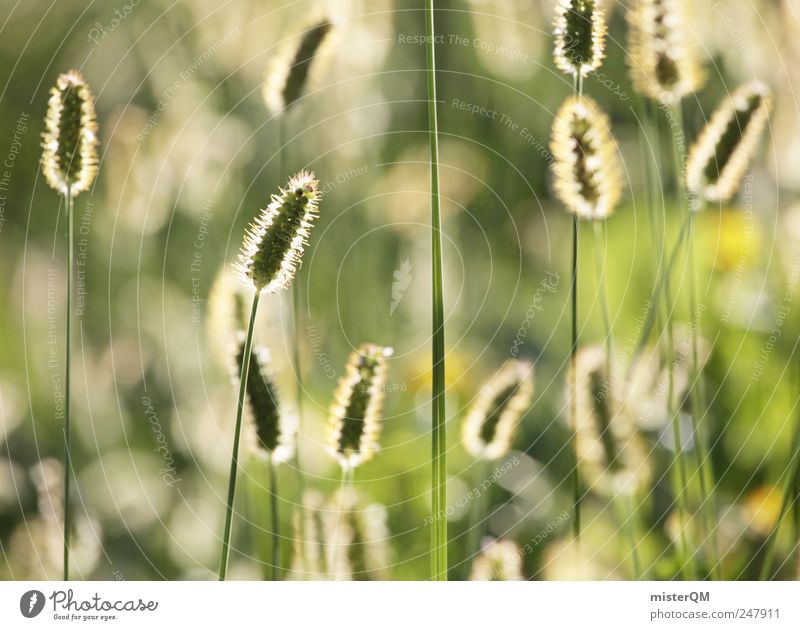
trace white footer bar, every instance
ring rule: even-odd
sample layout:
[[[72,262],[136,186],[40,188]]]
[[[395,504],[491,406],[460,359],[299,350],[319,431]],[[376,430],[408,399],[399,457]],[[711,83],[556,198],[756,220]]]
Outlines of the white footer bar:
[[[761,583],[643,582],[533,582],[497,583],[457,582],[445,583],[413,582],[349,583],[319,582],[0,582],[0,628],[98,627],[120,629],[167,628],[190,622],[195,627],[231,630],[242,628],[365,629],[477,629],[554,627],[603,629],[683,628],[750,629],[800,629],[800,582]]]

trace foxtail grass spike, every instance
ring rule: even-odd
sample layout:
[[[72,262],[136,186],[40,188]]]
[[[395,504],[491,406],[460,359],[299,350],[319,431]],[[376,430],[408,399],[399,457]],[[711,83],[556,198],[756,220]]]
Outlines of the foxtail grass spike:
[[[554,51],[554,60],[558,69],[568,74],[582,77],[599,68],[605,56],[605,39],[607,31],[604,11],[597,0],[557,0],[554,25],[555,46]]]
[[[475,458],[491,460],[496,460],[508,453],[513,435],[519,421],[530,405],[534,390],[533,365],[527,361],[508,360],[500,369],[481,389],[463,425],[462,438],[466,450]]]
[[[359,348],[352,352],[347,362],[345,374],[338,385],[331,408],[328,423],[328,450],[338,461],[344,470],[350,470],[371,459],[378,448],[378,441],[381,425],[387,369],[387,358],[393,353],[392,349],[370,344],[362,344]]]
[[[285,289],[289,286],[302,262],[302,255],[307,244],[310,231],[318,215],[318,205],[320,197],[318,182],[310,172],[302,171],[290,179],[286,188],[273,195],[270,203],[253,222],[246,232],[238,263],[235,267],[245,282],[251,284],[259,292],[274,293]]]
[[[522,572],[522,558],[518,546],[509,540],[496,540],[488,539],[483,542],[481,551],[474,561],[470,577],[470,581],[519,581],[525,579]]]
[[[605,350],[599,346],[588,346],[579,350],[570,369],[570,383],[577,396],[575,425],[576,433],[576,452],[586,480],[591,488],[610,497],[621,495],[631,496],[644,487],[650,477],[650,467],[645,446],[632,419],[624,412],[616,382],[606,373],[607,365]]]
[[[566,208],[580,218],[594,220],[606,218],[613,212],[620,198],[622,187],[621,169],[619,162],[618,148],[610,132],[610,121],[591,97],[569,97],[557,113],[552,130],[551,148],[554,157],[553,168],[555,192]]]
[[[86,82],[78,72],[70,71],[59,76],[56,85],[50,92],[43,136],[41,165],[48,184],[64,197],[68,236],[67,249],[67,274],[65,344],[65,391],[63,432],[64,446],[64,486],[63,573],[64,580],[69,580],[70,554],[70,539],[72,527],[71,502],[70,498],[72,469],[71,448],[71,377],[72,307],[74,283],[74,219],[73,215],[74,197],[89,188],[93,182],[97,171],[97,128],[93,97]]]
[[[328,569],[328,577],[333,580],[377,580],[386,579],[386,573],[390,564],[388,544],[390,535],[387,523],[387,511],[384,505],[376,504],[364,505],[362,498],[352,487],[344,487],[330,498],[328,509],[323,520],[324,526],[326,557]]]
[[[255,445],[257,450],[267,455],[271,462],[276,463],[288,460],[294,452],[295,433],[290,420],[279,404],[278,393],[271,372],[269,351],[261,346],[251,350],[246,390],[246,411],[255,434]],[[237,383],[244,361],[244,333],[242,333],[239,340],[234,370]]]
[[[322,72],[323,68],[321,61],[326,56],[325,49],[329,47],[333,37],[334,23],[326,17],[313,22],[300,38],[291,40],[272,60],[263,91],[264,100],[272,113],[280,113],[290,110],[307,92],[309,87]]]
[[[771,100],[768,89],[762,83],[755,81],[739,87],[717,109],[689,153],[686,176],[688,189],[696,196],[710,202],[724,202],[731,198],[736,191],[760,136],[768,120],[771,107]]]
[[[88,85],[80,73],[73,70],[59,76],[55,85],[51,90],[45,122],[46,129],[43,135],[43,145],[42,168],[48,184],[62,195],[76,196],[80,193],[89,189],[93,182],[97,171],[97,129],[94,99]]]
[[[294,553],[292,561],[292,570],[288,579],[299,580],[323,580],[327,575],[326,552],[324,537],[326,511],[323,496],[315,490],[306,490],[302,496],[302,509],[297,510],[293,515]]]
[[[697,90],[703,83],[705,76],[693,47],[686,36],[683,0],[636,0],[628,15],[629,27],[629,64],[634,87],[639,93],[668,105],[679,102],[683,97]]]

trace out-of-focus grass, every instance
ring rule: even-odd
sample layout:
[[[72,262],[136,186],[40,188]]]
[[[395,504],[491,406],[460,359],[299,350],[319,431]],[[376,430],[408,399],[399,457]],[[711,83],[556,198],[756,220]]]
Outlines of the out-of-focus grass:
[[[218,10],[217,2],[141,3],[97,44],[87,37],[96,25],[110,26],[113,9],[97,3],[81,14],[72,4],[25,3],[11,14],[0,38],[0,158],[10,153],[19,119],[24,122],[4,201],[0,231],[0,535],[3,577],[44,576],[46,565],[20,549],[20,528],[42,514],[30,469],[42,459],[59,456],[61,444],[53,388],[62,366],[63,226],[37,169],[47,87],[59,71],[79,64],[97,94],[103,154],[96,188],[75,204],[85,263],[85,305],[75,343],[74,445],[79,511],[97,524],[89,543],[103,548],[75,576],[112,579],[212,577],[216,562],[235,394],[227,366],[207,338],[207,298],[219,269],[233,260],[245,225],[285,175],[276,171],[277,128],[260,101],[260,83],[273,47],[298,28],[301,11],[271,3]],[[506,359],[524,324],[519,354],[536,360],[537,396],[514,441],[516,463],[490,486],[490,532],[524,545],[525,574],[536,578],[565,577],[571,556],[567,525],[550,526],[569,505],[563,387],[570,332],[567,325],[569,218],[552,199],[547,171],[547,143],[552,115],[570,87],[551,70],[548,2],[530,2],[520,9],[493,2],[443,7],[439,32],[469,39],[468,46],[447,39],[440,49],[440,100],[447,341],[452,576],[467,577],[470,561],[463,556],[467,512],[455,505],[476,486],[475,466],[458,444],[459,423],[481,383]],[[367,500],[388,506],[394,579],[419,579],[428,575],[428,471],[430,416],[428,186],[426,161],[423,50],[399,37],[420,32],[421,16],[410,4],[385,2],[342,5],[343,30],[329,74],[289,125],[291,171],[306,165],[317,172],[326,196],[305,265],[309,330],[301,331],[307,418],[301,444],[307,484],[329,495],[339,486],[336,464],[324,451],[324,418],[350,347],[366,340],[393,346],[381,453],[357,472],[355,487]],[[752,194],[722,211],[710,210],[698,221],[697,243],[702,335],[714,346],[705,373],[717,501],[730,575],[754,576],[767,512],[753,507],[779,479],[789,455],[797,393],[792,351],[799,331],[793,296],[784,302],[796,254],[773,192],[793,185],[767,159],[753,165]],[[627,201],[607,223],[606,272],[616,346],[625,350],[654,284],[656,257],[646,211],[633,96],[624,65],[622,11],[614,12],[604,81],[587,80],[586,88],[609,112],[626,161]],[[237,504],[231,577],[261,577],[265,551],[256,533],[269,525],[266,498],[251,488],[266,483],[256,462],[247,461]],[[584,575],[626,577],[625,544],[614,512],[598,499],[587,500],[587,545],[598,549]],[[677,569],[668,556],[669,483],[660,481],[643,508],[643,557],[657,577],[672,577]],[[272,348],[282,392],[291,403],[289,302],[269,297],[259,318],[257,336]],[[720,73],[686,109],[690,139],[727,86],[742,78],[721,32],[714,53]],[[603,326],[592,282],[582,282],[579,303],[582,341],[600,341]],[[298,497],[295,477],[287,468],[282,473],[284,532],[289,532]],[[770,149],[796,134],[795,119],[778,103]],[[673,276],[678,320],[687,320],[686,280],[682,262]],[[404,260],[410,277],[393,312],[391,287]],[[674,240],[681,210],[667,199],[666,232]],[[587,227],[580,277],[595,277]],[[670,455],[652,434],[653,456],[661,475]],[[454,100],[497,112],[496,118],[460,109]],[[751,49],[768,50],[765,34],[753,28]],[[754,62],[781,95],[780,82],[757,57]],[[475,39],[508,47],[500,54],[473,44]],[[778,549],[785,556],[793,545],[789,526]],[[758,9],[772,21],[776,11],[761,3]],[[673,190],[667,168],[663,189]]]

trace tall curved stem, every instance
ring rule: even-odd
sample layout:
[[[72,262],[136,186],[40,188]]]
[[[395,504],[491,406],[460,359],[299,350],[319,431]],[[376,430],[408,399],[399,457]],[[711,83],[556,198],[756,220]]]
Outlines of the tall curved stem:
[[[260,292],[256,291],[253,300],[246,338],[243,353],[238,402],[228,486],[226,514],[219,571],[219,581],[225,581],[227,572],[230,546],[230,540],[232,525],[233,508],[238,468],[238,455],[242,421],[251,354],[254,325],[260,296]]]

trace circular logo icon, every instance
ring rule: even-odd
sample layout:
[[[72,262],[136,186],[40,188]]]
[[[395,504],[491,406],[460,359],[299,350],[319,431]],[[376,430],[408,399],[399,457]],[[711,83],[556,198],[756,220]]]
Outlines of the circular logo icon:
[[[44,607],[45,603],[45,596],[41,591],[35,590],[30,590],[23,594],[20,600],[20,611],[23,616],[27,618],[32,618],[40,614]]]

